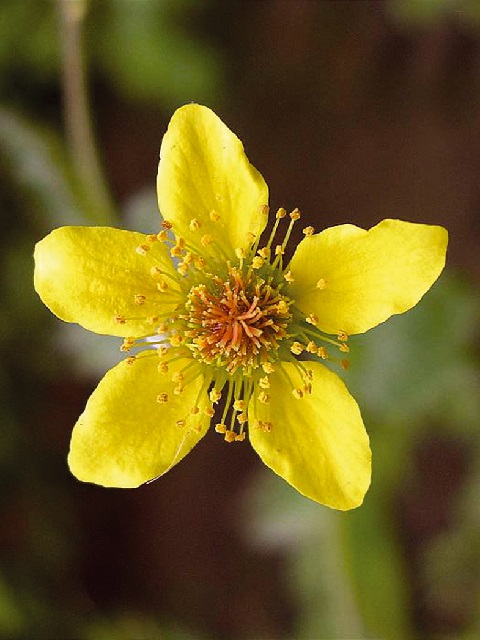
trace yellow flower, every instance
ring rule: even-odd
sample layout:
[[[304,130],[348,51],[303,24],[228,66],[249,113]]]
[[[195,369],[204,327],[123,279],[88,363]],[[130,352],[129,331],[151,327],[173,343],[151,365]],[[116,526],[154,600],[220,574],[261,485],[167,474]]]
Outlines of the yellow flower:
[[[215,428],[229,442],[248,439],[263,461],[305,496],[336,509],[348,509],[360,505],[370,482],[370,446],[357,404],[339,377],[320,363],[327,358],[344,366],[348,335],[361,333],[415,305],[438,277],[445,263],[447,234],[444,228],[386,219],[368,231],[352,225],[335,226],[317,234],[308,226],[290,262],[286,264],[287,243],[300,211],[278,210],[270,234],[261,239],[268,220],[268,189],[261,175],[249,163],[239,140],[210,109],[192,104],[176,110],[162,142],[158,175],[159,206],[164,220],[157,236],[109,228],[65,227],[55,230],[35,246],[35,287],[43,301],[61,320],[77,323],[94,332],[124,337],[122,348],[129,356],[107,373],[90,398],[73,431],[68,465],[78,479],[114,487],[135,487],[165,473],[193,448],[204,435],[216,413]]]

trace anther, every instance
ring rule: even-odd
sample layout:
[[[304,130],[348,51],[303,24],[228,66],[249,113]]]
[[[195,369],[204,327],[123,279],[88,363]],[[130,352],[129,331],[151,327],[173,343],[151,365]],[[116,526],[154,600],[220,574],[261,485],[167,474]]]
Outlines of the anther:
[[[303,234],[308,237],[312,236],[314,234],[315,230],[313,226],[308,226],[303,229]]]
[[[170,338],[170,344],[174,347],[176,347],[180,346],[183,342],[183,338],[181,335],[177,334],[173,334]]]
[[[215,411],[212,405],[211,407],[206,407],[203,411],[203,413],[207,416],[211,418],[215,415]]]
[[[157,403],[162,404],[164,404],[168,402],[168,394],[164,392],[162,393],[158,394],[156,399]]]
[[[172,229],[172,223],[166,220],[163,220],[161,224],[162,229],[167,231],[171,229]]]
[[[341,360],[340,363],[341,367],[345,370],[347,370],[350,366],[350,362],[347,360]]]
[[[114,321],[115,319],[115,323],[119,324],[123,324],[122,325],[126,323],[126,318],[123,316],[115,316]]]
[[[147,237],[147,242],[151,243],[149,244],[154,244],[158,239],[156,234],[148,234]]]
[[[225,424],[223,423],[217,423],[215,426],[215,431],[218,433],[225,434],[227,429]]]
[[[290,351],[295,355],[299,355],[303,352],[304,348],[303,345],[296,341],[292,343],[290,347]]]
[[[289,283],[293,283],[294,281],[294,279],[290,270],[284,274],[284,279]]]
[[[220,220],[220,216],[215,210],[211,210],[213,211],[210,211],[209,217],[212,222],[217,222]]]
[[[201,239],[201,242],[202,246],[206,247],[211,244],[212,240],[212,236],[209,234],[204,234]]]
[[[264,389],[266,389],[270,388],[270,384],[268,376],[266,376],[261,378],[260,378],[258,382],[260,387]]]
[[[190,230],[193,231],[198,229],[201,227],[201,223],[198,219],[194,218],[190,221],[189,226]]]
[[[292,392],[293,396],[297,399],[299,399],[303,398],[303,390],[299,388],[295,388]]]
[[[217,403],[221,398],[221,392],[215,388],[214,388],[210,391],[209,395],[210,401],[213,403]]]
[[[309,341],[306,347],[306,351],[309,353],[315,354],[317,351],[317,346],[313,341]]]
[[[306,322],[315,326],[317,325],[319,319],[318,318],[315,314],[309,314],[306,318]]]
[[[169,368],[167,363],[163,362],[160,362],[157,368],[158,372],[164,375],[168,373]]]
[[[173,382],[181,382],[184,380],[184,376],[182,372],[174,372],[172,379]]]
[[[270,400],[270,396],[265,391],[261,391],[258,396],[258,400],[263,404],[269,404]]]
[[[244,411],[245,407],[245,401],[242,399],[238,399],[234,401],[233,405],[233,409],[236,411]]]
[[[264,265],[265,261],[262,257],[258,256],[255,256],[252,260],[252,267],[255,269],[261,268]]]
[[[269,215],[270,208],[268,204],[262,204],[260,208],[260,213],[267,216]]]
[[[160,280],[157,284],[157,288],[161,293],[165,293],[166,292],[168,288],[168,284],[163,280]]]
[[[225,441],[230,443],[231,442],[235,441],[236,435],[235,431],[230,430],[226,430],[224,437]]]
[[[248,421],[248,417],[247,413],[243,412],[237,416],[237,419],[240,425],[242,425],[246,423]]]
[[[245,432],[240,433],[235,436],[235,441],[240,442],[244,441],[245,439]]]
[[[253,244],[256,238],[255,234],[251,232],[248,232],[247,235],[247,241],[249,244]]]
[[[284,247],[283,249],[282,245],[277,245],[275,248],[275,255],[283,255],[284,253]]]
[[[315,287],[321,290],[325,289],[326,285],[326,281],[324,278],[320,278],[317,282]]]
[[[337,336],[338,340],[343,341],[345,341],[344,342],[348,340],[348,335],[346,332],[342,331],[340,331]]]
[[[343,343],[339,345],[339,350],[345,353],[348,353],[350,350],[347,344]]]
[[[317,351],[317,355],[321,358],[324,359],[328,359],[328,353],[326,348],[322,346],[319,346]]]
[[[126,338],[125,338],[120,348],[120,350],[124,352],[128,352],[132,347],[134,345],[135,339],[136,338],[130,337]]]
[[[282,207],[280,208],[279,208],[276,214],[276,219],[280,219],[284,218],[287,214],[286,209]]]
[[[193,415],[197,415],[199,412],[199,407],[197,406],[193,406],[190,411],[190,414]]]
[[[134,303],[140,306],[144,304],[146,301],[146,296],[141,294],[135,294],[134,297]]]
[[[150,246],[145,244],[143,245],[141,245],[137,246],[135,250],[137,254],[142,255],[140,256],[145,256],[150,249]]]
[[[127,365],[133,365],[133,364],[136,360],[136,356],[129,356],[126,360]]]
[[[300,212],[298,208],[295,208],[290,214],[290,218],[294,221],[299,219],[300,217]]]
[[[165,242],[168,238],[168,234],[166,230],[164,229],[157,233],[157,238],[159,242]]]
[[[176,426],[180,428],[182,428],[184,427],[186,423],[185,420],[181,419],[176,421]]]
[[[274,373],[275,369],[275,368],[269,361],[262,363],[262,365],[261,365],[265,373],[270,374]]]
[[[258,250],[258,252],[259,256],[265,259],[268,259],[270,255],[270,248],[268,247],[264,247]]]

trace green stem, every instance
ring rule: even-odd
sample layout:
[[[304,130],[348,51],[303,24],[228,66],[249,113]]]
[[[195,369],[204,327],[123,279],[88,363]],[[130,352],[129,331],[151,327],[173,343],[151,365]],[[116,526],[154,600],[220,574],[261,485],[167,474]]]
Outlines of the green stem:
[[[74,166],[80,180],[88,214],[97,223],[113,223],[115,219],[115,211],[104,178],[97,152],[89,114],[89,107],[86,86],[86,76],[82,42],[82,27],[87,11],[87,0],[58,0],[61,28],[64,109],[66,132]]]

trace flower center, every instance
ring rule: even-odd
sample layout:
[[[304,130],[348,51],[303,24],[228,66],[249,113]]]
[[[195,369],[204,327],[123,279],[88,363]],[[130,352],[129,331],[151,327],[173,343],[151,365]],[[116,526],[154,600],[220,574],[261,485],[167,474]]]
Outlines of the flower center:
[[[278,348],[278,344],[287,334],[286,330],[290,320],[289,299],[278,291],[275,285],[258,276],[250,267],[244,271],[239,267],[228,265],[226,277],[222,278],[217,275],[210,275],[207,282],[192,287],[187,295],[186,312],[182,317],[186,323],[186,344],[191,350],[195,358],[208,364],[224,368],[232,375],[240,366],[246,375],[271,359]]]

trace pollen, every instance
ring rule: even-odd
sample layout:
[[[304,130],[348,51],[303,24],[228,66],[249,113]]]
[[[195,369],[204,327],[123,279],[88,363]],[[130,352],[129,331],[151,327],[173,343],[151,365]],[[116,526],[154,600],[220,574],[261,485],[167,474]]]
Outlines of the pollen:
[[[209,396],[212,403],[217,403],[221,398],[221,392],[215,388],[211,390]]]
[[[252,260],[252,266],[254,269],[258,269],[262,267],[264,265],[265,261],[261,256],[255,256]]]
[[[290,351],[295,355],[299,355],[303,352],[304,348],[303,345],[296,341],[292,343],[290,347]]]
[[[290,214],[290,216],[291,220],[295,221],[299,219],[301,216],[300,212],[298,208],[295,208]]]
[[[309,237],[313,235],[315,231],[314,227],[312,226],[306,226],[302,231],[305,236]]]
[[[225,434],[227,430],[227,428],[225,424],[223,423],[217,423],[215,426],[215,431],[218,433]]]
[[[168,402],[168,394],[164,392],[159,394],[158,394],[156,399],[158,404],[164,404]]]

